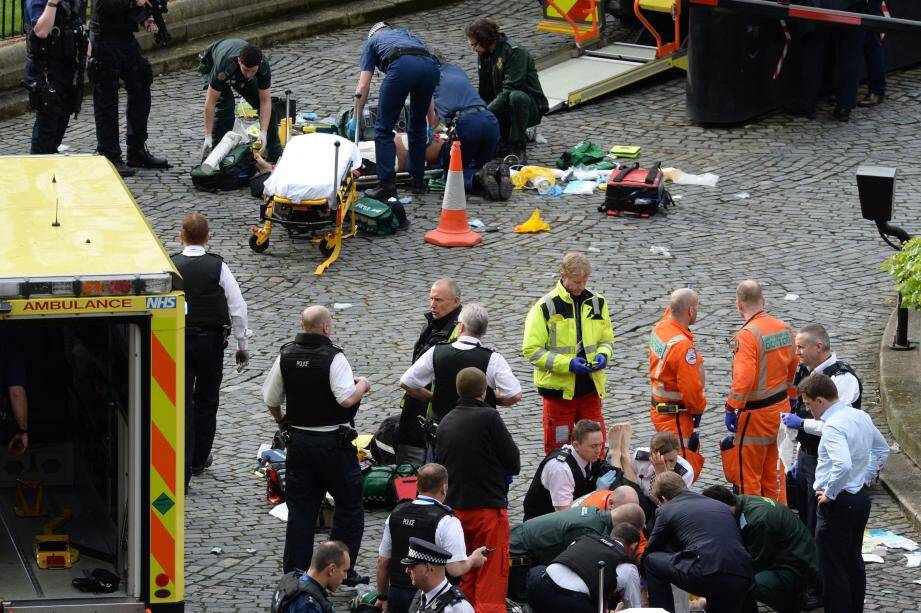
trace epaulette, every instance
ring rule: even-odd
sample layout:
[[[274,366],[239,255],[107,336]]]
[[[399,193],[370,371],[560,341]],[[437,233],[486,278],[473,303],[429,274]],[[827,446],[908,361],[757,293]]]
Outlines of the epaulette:
[[[679,463],[680,464],[676,464],[675,468],[673,469],[675,473],[683,477],[686,473],[687,475],[687,470],[683,465]]]
[[[642,450],[637,450],[635,454],[635,459],[638,461],[650,461],[650,452]]]

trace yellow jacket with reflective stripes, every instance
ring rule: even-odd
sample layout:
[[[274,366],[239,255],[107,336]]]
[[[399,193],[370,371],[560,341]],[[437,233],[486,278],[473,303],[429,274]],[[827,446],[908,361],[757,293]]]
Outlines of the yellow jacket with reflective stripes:
[[[522,349],[525,357],[534,365],[534,382],[538,389],[561,390],[565,399],[572,399],[575,389],[575,375],[569,371],[569,362],[579,354],[573,298],[558,280],[556,287],[532,306],[526,318]],[[606,302],[602,296],[586,290],[587,298],[582,302],[580,311],[581,343],[587,361],[592,362],[597,354],[605,355],[609,365],[613,354],[613,330]],[[606,374],[603,369],[589,374],[600,397],[605,395]]]

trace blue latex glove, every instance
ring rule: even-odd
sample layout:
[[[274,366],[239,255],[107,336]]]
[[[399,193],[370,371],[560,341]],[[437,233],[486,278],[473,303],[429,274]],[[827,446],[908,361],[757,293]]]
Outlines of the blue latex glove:
[[[356,121],[354,117],[349,119],[347,123],[347,127],[348,137],[350,140],[355,138]]]
[[[592,364],[593,366],[593,370],[596,371],[601,370],[605,368],[607,363],[607,359],[605,355],[600,353],[595,356]]]
[[[575,374],[589,374],[594,371],[592,368],[584,358],[580,357],[576,357],[571,360],[569,366],[569,370]]]
[[[799,460],[797,459],[794,463],[794,464],[790,472],[790,473],[793,478],[793,479],[797,479],[798,475],[798,464]]]
[[[700,445],[698,432],[694,432],[688,439],[687,448],[689,450],[696,453],[699,449]]]
[[[733,411],[725,411],[725,425],[728,431],[734,433],[736,432],[738,423],[738,414]]]
[[[693,423],[695,428],[699,428],[701,423],[703,413],[700,414],[692,415]]]
[[[796,411],[798,404],[798,399],[796,398],[790,398],[789,401],[791,409],[791,411]]]
[[[428,127],[427,130],[426,136],[426,140],[427,144],[431,144],[434,139],[434,136],[435,132],[433,127]]]
[[[802,418],[793,413],[781,413],[781,419],[784,425],[788,428],[796,430],[802,429],[804,421]]]

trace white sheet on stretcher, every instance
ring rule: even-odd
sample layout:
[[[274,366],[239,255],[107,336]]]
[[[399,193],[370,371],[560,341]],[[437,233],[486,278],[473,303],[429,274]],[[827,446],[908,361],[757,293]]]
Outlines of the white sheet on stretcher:
[[[326,199],[331,204],[335,194],[335,189],[344,177],[349,168],[356,169],[360,168],[362,161],[358,147],[352,142],[336,135],[321,133],[312,133],[295,136],[288,142],[280,159],[264,187],[264,194],[268,196],[279,196],[294,201]],[[335,142],[340,142],[338,169],[338,174],[334,184],[333,170],[335,151]]]

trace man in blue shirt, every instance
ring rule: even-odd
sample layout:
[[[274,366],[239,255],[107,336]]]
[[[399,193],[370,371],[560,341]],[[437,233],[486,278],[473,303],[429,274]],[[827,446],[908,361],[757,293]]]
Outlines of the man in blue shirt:
[[[80,0],[26,0],[25,13],[27,44],[27,58],[25,84],[29,92],[30,105],[36,114],[31,141],[30,154],[56,154],[69,124],[70,113],[77,115],[82,101],[82,64],[85,60],[87,42],[82,29],[82,13],[84,7]]]
[[[505,198],[501,198],[499,186],[498,165],[492,161],[500,135],[498,120],[479,95],[464,70],[458,65],[446,62],[435,53],[440,62],[440,81],[435,90],[429,114],[429,125],[434,126],[440,121],[453,130],[456,138],[460,141],[463,161],[465,189],[469,193],[473,186],[473,176],[479,174],[479,181],[491,200],[507,199],[511,190],[511,184],[506,172],[503,182],[506,186]]]
[[[818,452],[814,488],[818,501],[816,537],[825,611],[856,613],[863,611],[866,580],[862,551],[863,534],[869,517],[871,503],[866,489],[875,483],[877,476],[889,453],[888,445],[868,414],[839,402],[837,389],[831,377],[816,372],[800,382],[798,389],[807,407],[815,418],[824,421]]]
[[[356,88],[358,118],[367,103],[371,79],[375,68],[386,74],[380,88],[375,129],[375,152],[379,187],[366,193],[369,197],[386,202],[389,198],[397,196],[395,181],[395,167],[396,147],[394,141],[394,127],[409,95],[410,113],[407,129],[409,141],[409,171],[412,181],[412,193],[424,194],[425,149],[427,136],[426,117],[432,96],[439,79],[437,62],[422,42],[407,30],[393,27],[385,22],[380,22],[371,27],[361,54],[359,82]]]

